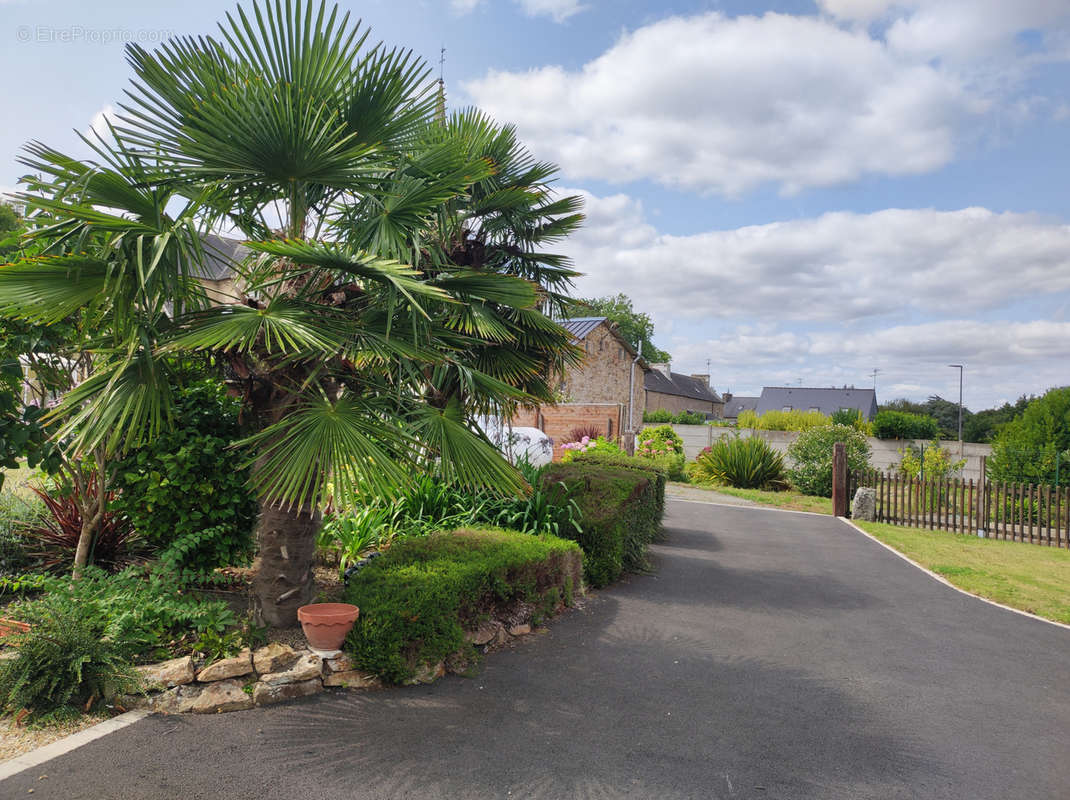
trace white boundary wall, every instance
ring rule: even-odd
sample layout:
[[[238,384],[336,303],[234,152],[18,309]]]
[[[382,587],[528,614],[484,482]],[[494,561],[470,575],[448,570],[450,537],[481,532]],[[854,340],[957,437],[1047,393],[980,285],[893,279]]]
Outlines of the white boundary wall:
[[[743,437],[757,435],[764,439],[775,449],[785,454],[788,464],[787,448],[800,435],[797,431],[772,431],[718,427],[707,425],[672,425],[673,430],[683,439],[687,460],[693,460],[703,448],[712,444],[715,440],[738,433]],[[925,440],[884,440],[867,436],[872,452],[870,463],[873,468],[885,472],[901,460],[899,449],[905,449],[910,444],[929,447],[932,442]],[[992,449],[989,444],[963,443],[962,457],[968,460],[961,474],[961,478],[978,480],[980,476],[980,456],[991,456]],[[942,441],[941,446],[950,452],[955,460],[959,459],[959,446],[957,441]],[[647,423],[643,427],[657,427],[657,425]]]

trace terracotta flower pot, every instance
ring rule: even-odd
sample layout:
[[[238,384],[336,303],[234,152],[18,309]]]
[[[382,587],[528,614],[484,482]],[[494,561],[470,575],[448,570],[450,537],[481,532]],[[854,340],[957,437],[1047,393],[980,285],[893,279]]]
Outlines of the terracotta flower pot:
[[[0,617],[0,638],[14,634],[25,633],[29,631],[32,626],[27,623],[7,618]]]
[[[297,615],[311,650],[322,656],[326,657],[339,654],[342,644],[358,618],[359,610],[355,605],[340,603],[320,603],[303,606],[298,609]]]

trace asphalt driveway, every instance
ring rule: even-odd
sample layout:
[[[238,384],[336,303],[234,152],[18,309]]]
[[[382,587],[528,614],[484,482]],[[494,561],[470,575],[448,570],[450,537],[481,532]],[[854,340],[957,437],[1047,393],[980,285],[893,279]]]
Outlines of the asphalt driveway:
[[[825,517],[670,501],[667,540],[653,549],[653,570],[598,594],[513,650],[491,655],[477,679],[447,678],[430,687],[320,696],[291,705],[209,717],[151,717],[0,784],[0,797],[72,798],[347,798],[787,798],[960,798],[964,800],[1070,798],[1070,632],[963,596],[936,582],[835,519]]]

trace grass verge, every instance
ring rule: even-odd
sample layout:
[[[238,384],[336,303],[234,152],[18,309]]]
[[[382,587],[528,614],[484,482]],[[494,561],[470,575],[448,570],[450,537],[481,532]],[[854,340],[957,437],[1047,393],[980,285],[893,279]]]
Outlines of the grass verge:
[[[859,526],[878,539],[943,577],[959,588],[982,597],[1055,621],[1070,624],[1070,550],[980,538],[972,536],[894,526],[881,523],[857,522]]]
[[[692,483],[678,485],[707,490],[721,494],[733,496],[753,502],[783,509],[828,514],[832,513],[832,499],[806,495],[792,491],[769,491],[753,489],[738,489],[724,486]]]
[[[23,461],[19,468],[0,468],[0,473],[4,474],[4,480],[0,491],[10,492],[25,499],[29,499],[35,497],[28,487],[28,482],[38,474],[38,470],[27,467]]]

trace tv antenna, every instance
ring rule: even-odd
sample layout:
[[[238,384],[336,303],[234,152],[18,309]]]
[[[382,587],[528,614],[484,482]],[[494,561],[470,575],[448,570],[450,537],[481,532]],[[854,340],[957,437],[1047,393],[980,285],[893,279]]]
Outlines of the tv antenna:
[[[444,83],[444,66],[446,59],[446,49],[443,44],[440,49],[440,57],[439,61],[440,69],[440,75],[439,82],[440,84]]]
[[[873,388],[875,392],[877,382],[877,375],[881,372],[878,368],[874,368],[871,374],[873,381]]]

